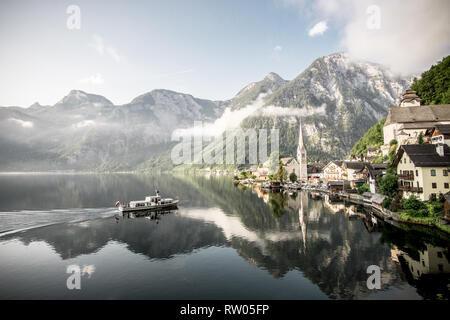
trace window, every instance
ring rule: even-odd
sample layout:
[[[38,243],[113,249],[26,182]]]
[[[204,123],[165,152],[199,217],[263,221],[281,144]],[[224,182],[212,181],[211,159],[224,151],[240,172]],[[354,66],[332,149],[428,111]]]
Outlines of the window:
[[[448,176],[448,170],[444,169],[443,170],[443,176]]]
[[[436,176],[436,170],[432,169],[431,172],[431,176]]]
[[[417,177],[418,175],[418,170],[415,170],[415,173]]]
[[[445,189],[449,189],[449,183],[444,183],[444,187]]]
[[[439,271],[442,272],[443,272],[443,266],[444,265],[440,264],[438,266]]]
[[[437,252],[437,256],[440,258],[442,258],[443,257],[442,252]]]
[[[437,183],[432,183],[432,188],[435,189],[437,188]]]

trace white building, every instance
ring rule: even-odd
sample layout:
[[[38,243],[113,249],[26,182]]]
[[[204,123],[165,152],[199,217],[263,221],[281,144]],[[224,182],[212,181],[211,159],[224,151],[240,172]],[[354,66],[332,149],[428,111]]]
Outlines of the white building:
[[[307,156],[306,149],[304,145],[302,127],[301,119],[300,121],[299,135],[299,139],[297,151],[297,160],[299,167],[299,169],[298,180],[303,181],[307,181],[308,179],[307,166]]]

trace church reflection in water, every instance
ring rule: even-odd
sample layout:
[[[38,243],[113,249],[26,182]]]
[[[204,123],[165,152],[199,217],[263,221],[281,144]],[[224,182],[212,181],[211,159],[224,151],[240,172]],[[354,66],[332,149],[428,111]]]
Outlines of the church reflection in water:
[[[130,219],[125,218],[97,219],[91,221],[39,228],[4,237],[0,240],[17,239],[26,244],[36,241],[46,241],[63,260],[95,253],[112,241],[125,244],[128,251],[142,255],[153,261],[161,261],[182,254],[194,254],[199,248],[220,247],[233,248],[240,256],[275,279],[281,279],[292,271],[299,271],[330,298],[349,299],[367,298],[372,292],[366,286],[368,265],[377,265],[382,269],[381,277],[382,291],[409,283],[424,298],[448,297],[450,262],[448,239],[419,231],[403,230],[378,220],[362,207],[331,199],[326,195],[305,192],[287,193],[269,193],[257,188],[240,190],[226,178],[183,177],[165,178],[159,185],[190,201],[181,202],[179,211],[159,216],[159,220],[142,218]]]

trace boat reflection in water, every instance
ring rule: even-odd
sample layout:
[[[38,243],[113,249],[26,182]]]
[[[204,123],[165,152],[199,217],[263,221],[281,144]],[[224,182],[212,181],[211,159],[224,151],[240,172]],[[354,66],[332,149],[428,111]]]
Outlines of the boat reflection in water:
[[[144,217],[120,216],[67,223],[37,228],[0,237],[0,254],[3,266],[0,270],[0,298],[64,298],[205,299],[430,299],[448,298],[449,258],[449,240],[437,234],[419,230],[404,230],[377,219],[362,207],[335,201],[319,194],[303,192],[285,192],[273,193],[262,190],[234,186],[228,177],[164,176],[148,176],[122,175],[116,179],[112,176],[84,177],[77,183],[68,183],[67,177],[51,177],[47,182],[48,195],[59,194],[68,202],[64,204],[67,208],[77,202],[86,207],[85,199],[104,199],[105,204],[110,203],[111,194],[122,194],[132,199],[156,185],[166,194],[176,194],[182,200],[178,210],[170,213]],[[72,264],[90,266],[90,278],[83,278],[83,289],[76,292],[68,290],[65,285],[67,278],[66,267]],[[381,268],[381,290],[368,290],[367,285],[367,268],[372,264]],[[27,186],[30,182],[25,178],[22,182]],[[61,201],[62,197],[55,197],[55,201]],[[39,183],[46,180],[41,177]]]

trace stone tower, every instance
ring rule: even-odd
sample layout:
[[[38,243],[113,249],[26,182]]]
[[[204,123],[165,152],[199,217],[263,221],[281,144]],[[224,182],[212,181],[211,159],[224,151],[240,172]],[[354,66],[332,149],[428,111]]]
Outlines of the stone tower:
[[[307,181],[307,157],[306,150],[304,145],[302,127],[302,123],[300,118],[299,137],[299,139],[297,151],[297,160],[299,164],[299,173],[298,180],[303,181]]]

